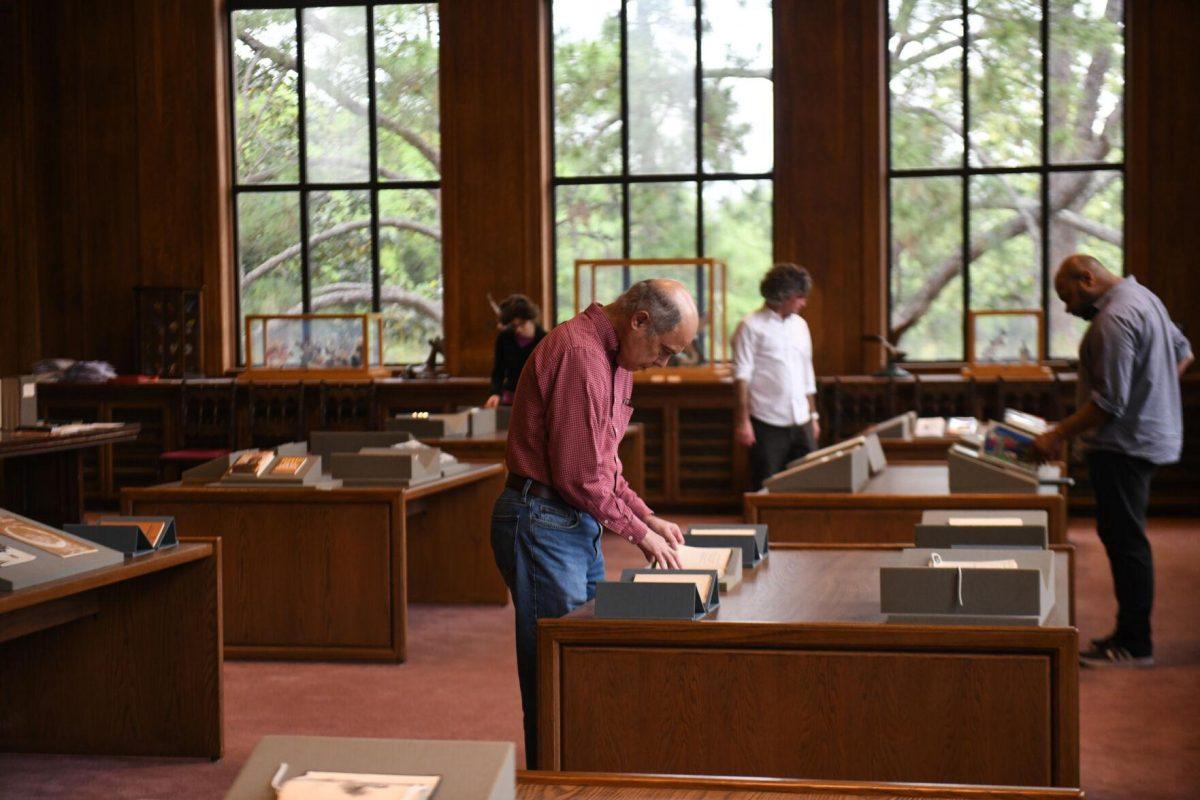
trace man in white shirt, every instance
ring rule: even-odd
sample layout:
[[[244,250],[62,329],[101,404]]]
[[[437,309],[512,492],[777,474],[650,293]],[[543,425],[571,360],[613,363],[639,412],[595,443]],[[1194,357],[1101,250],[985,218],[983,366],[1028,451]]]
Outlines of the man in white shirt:
[[[794,264],[784,263],[775,266],[766,274],[759,286],[765,305],[743,319],[734,334],[733,344],[737,406],[735,437],[739,444],[750,447],[750,465],[754,491],[760,489],[764,480],[784,468],[788,462],[802,457],[815,448],[819,433],[815,375],[812,362],[812,342],[807,322],[798,314],[806,305],[812,282],[807,270]]]

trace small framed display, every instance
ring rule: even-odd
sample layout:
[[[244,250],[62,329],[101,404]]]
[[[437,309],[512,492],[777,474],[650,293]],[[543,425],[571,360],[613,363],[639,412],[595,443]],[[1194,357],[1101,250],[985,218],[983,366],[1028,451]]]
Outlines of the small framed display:
[[[969,366],[964,369],[964,374],[977,377],[996,376],[1017,378],[1049,375],[1050,371],[1044,364],[1044,315],[1038,308],[988,311],[972,311],[968,312],[967,347]]]
[[[202,333],[203,287],[162,287],[136,286],[134,290],[136,313],[136,342],[139,374],[163,378],[178,378],[197,377],[203,375],[203,337]]]

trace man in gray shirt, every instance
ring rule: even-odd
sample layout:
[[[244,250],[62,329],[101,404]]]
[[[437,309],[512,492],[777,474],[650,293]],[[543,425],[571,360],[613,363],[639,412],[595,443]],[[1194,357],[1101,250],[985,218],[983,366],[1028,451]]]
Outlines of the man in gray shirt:
[[[1094,257],[1076,254],[1064,259],[1055,276],[1055,290],[1071,314],[1092,321],[1079,346],[1079,410],[1036,439],[1035,446],[1045,459],[1059,452],[1063,442],[1078,436],[1084,448],[1096,502],[1097,531],[1109,558],[1118,605],[1117,628],[1110,636],[1092,641],[1093,648],[1080,655],[1085,665],[1152,666],[1153,660],[1150,620],[1153,597],[1153,568],[1151,550],[1145,527],[1151,479],[1157,465],[1175,463],[1181,455],[1183,431],[1179,377],[1193,361],[1191,346],[1157,297],[1131,277],[1122,279],[1107,271]]]

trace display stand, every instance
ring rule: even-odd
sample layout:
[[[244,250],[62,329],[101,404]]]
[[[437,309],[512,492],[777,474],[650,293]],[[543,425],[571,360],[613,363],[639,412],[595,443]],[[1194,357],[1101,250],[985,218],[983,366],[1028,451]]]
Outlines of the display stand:
[[[689,526],[684,537],[685,544],[696,547],[736,547],[742,551],[742,567],[747,568],[755,568],[769,553],[769,534],[767,525],[738,525],[699,524]]]
[[[864,433],[873,433],[880,439],[896,439],[907,440],[912,438],[913,430],[917,416],[915,411],[909,411],[868,427]]]
[[[988,457],[961,445],[952,445],[947,452],[950,492],[954,494],[963,493],[1003,494],[1008,493],[1036,493],[1040,485],[1039,474],[1010,463]]]
[[[122,563],[125,555],[118,551],[0,508],[0,574],[0,592],[15,591]]]
[[[313,431],[309,433],[308,452],[321,457],[327,466],[333,453],[355,453],[364,448],[388,447],[410,441],[415,437],[407,431]]]
[[[966,510],[960,511],[928,510],[923,513],[921,522],[916,525],[914,543],[919,548],[944,548],[966,546],[999,547],[1037,547],[1045,549],[1049,546],[1048,514],[1041,510]]]
[[[719,607],[718,574],[715,570],[685,570],[627,569],[622,571],[621,580],[599,582],[596,587],[595,612],[597,619],[651,619],[698,620]],[[708,576],[707,590],[703,592],[697,584],[682,576]],[[647,576],[656,580],[643,582],[638,576]],[[680,582],[657,582],[676,579]]]
[[[866,484],[870,476],[869,462],[865,446],[858,446],[821,456],[815,459],[805,459],[764,481],[764,490],[769,493],[859,492]]]

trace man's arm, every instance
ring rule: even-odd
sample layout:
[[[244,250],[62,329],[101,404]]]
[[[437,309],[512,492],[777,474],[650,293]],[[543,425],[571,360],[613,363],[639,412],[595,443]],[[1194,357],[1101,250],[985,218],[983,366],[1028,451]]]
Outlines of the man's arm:
[[[735,428],[735,439],[739,445],[750,447],[756,442],[749,411],[749,381],[753,373],[754,360],[753,347],[751,340],[753,334],[744,321],[738,325],[733,338],[733,345],[735,388],[736,401],[734,422]]]
[[[575,348],[565,354],[554,378],[554,390],[567,392],[570,399],[555,398],[547,405],[546,426],[548,440],[549,472],[555,488],[567,503],[592,515],[601,526],[639,546],[648,557],[678,568],[678,559],[669,543],[648,523],[642,520],[618,494],[601,455],[611,418],[606,399],[609,389],[606,378],[611,367],[603,355],[586,348]]]
[[[1059,455],[1063,443],[1083,433],[1105,424],[1112,418],[1112,414],[1104,410],[1093,401],[1089,400],[1084,406],[1052,428],[1036,438],[1033,445],[1035,449],[1044,460],[1051,460]]]

